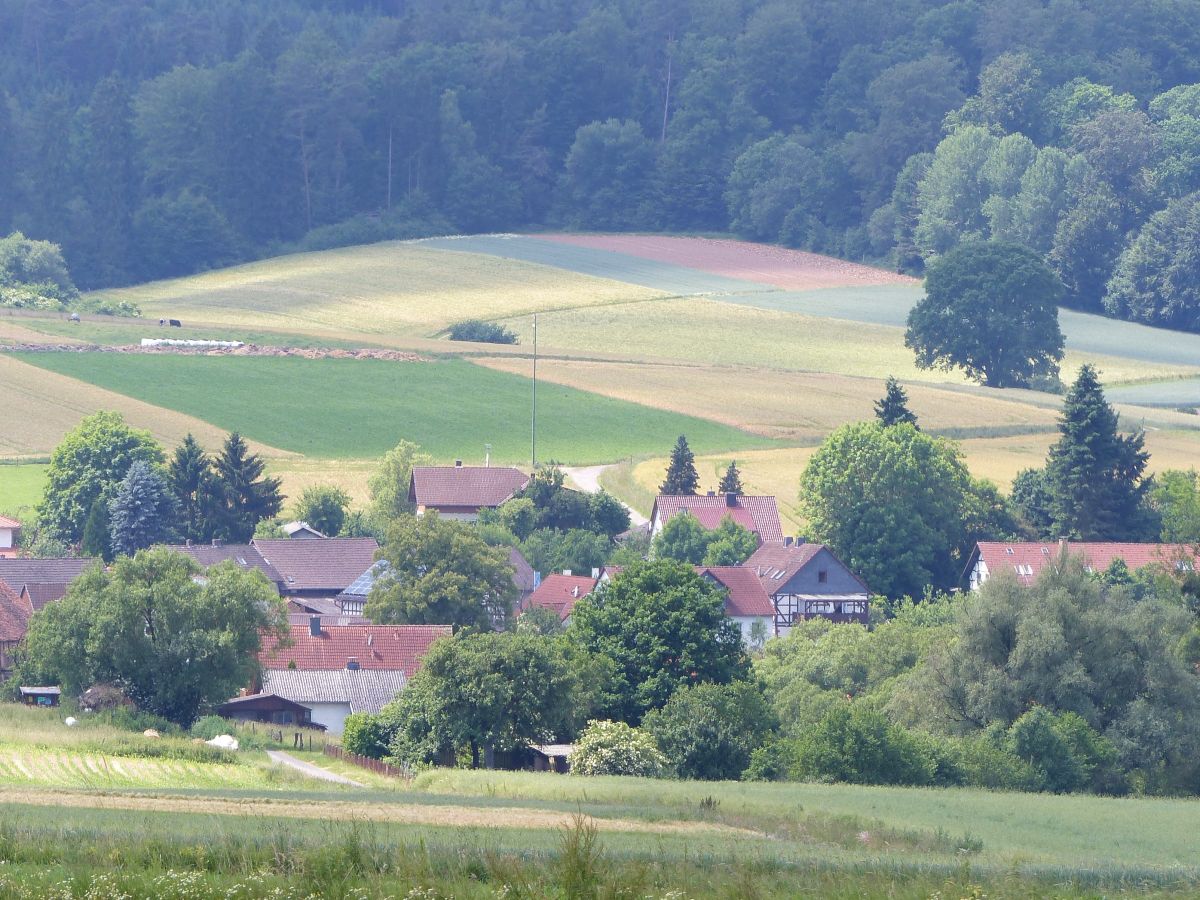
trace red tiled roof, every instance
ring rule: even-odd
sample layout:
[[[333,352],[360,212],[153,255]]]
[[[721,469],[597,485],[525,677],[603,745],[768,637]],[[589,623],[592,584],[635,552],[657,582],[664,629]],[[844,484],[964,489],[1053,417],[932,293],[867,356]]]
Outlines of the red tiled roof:
[[[358,538],[336,538],[301,540],[280,539],[276,540],[264,540],[254,539],[252,543],[269,565],[279,573],[283,592],[321,590],[336,595],[348,587],[373,564],[378,545],[373,537]]]
[[[1020,583],[1027,586],[1032,584],[1046,567],[1055,563],[1064,547],[1070,556],[1080,558],[1092,571],[1103,572],[1114,560],[1122,559],[1132,572],[1151,564],[1172,566],[1181,559],[1194,560],[1197,551],[1192,545],[1149,543],[1082,542],[1021,542],[1015,543],[993,542],[978,542],[973,558],[983,559],[990,577],[1006,570],[1012,572]]]
[[[536,606],[551,609],[557,612],[561,620],[566,620],[570,615],[577,600],[591,593],[597,586],[599,579],[588,576],[580,576],[557,574],[551,574],[544,579],[538,588],[533,591],[526,603],[526,608]]]
[[[279,647],[275,638],[266,638],[258,658],[264,669],[290,669],[309,671],[345,669],[349,659],[356,659],[361,669],[402,671],[410,677],[419,669],[420,663],[433,641],[453,633],[450,625],[328,625],[322,624],[320,636],[312,636],[308,625],[294,625],[290,627],[291,647]]]
[[[727,589],[726,614],[732,617],[770,617],[774,615],[774,607],[768,595],[753,570],[741,566],[697,567],[698,574],[710,577]]]
[[[0,514],[0,528],[9,529],[16,529],[21,527],[21,522],[6,516]]]
[[[26,606],[19,594],[4,581],[0,581],[0,642],[15,642],[23,640],[33,610]]]
[[[730,516],[739,524],[756,533],[762,542],[783,541],[782,528],[775,498],[771,496],[739,496],[734,498],[731,506],[725,495],[707,496],[689,496],[659,495],[655,502],[651,522],[660,520],[664,523],[684,510],[695,516],[706,529],[715,529],[726,515]]]
[[[518,469],[508,467],[442,466],[438,467],[413,467],[408,499],[421,507],[430,508],[457,507],[481,508],[498,506],[528,485],[529,477]]]

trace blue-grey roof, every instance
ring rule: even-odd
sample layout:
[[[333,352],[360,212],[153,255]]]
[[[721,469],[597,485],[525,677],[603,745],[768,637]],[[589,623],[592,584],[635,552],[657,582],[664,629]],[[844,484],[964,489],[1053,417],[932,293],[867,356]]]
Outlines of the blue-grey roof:
[[[350,669],[311,671],[284,669],[266,669],[263,674],[262,690],[301,704],[320,703],[349,703],[352,712],[376,713],[406,687],[407,677],[399,670]]]
[[[365,598],[369,593],[377,578],[386,571],[389,565],[386,560],[378,560],[370,568],[356,579],[343,591],[341,595],[360,596]]]

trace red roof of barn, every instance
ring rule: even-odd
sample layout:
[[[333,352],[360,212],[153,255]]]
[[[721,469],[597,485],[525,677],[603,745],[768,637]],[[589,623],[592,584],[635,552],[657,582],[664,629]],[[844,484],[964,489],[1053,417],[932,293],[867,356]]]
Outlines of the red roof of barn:
[[[304,671],[345,669],[351,659],[356,660],[361,669],[403,671],[408,677],[415,673],[433,641],[452,634],[451,625],[322,625],[320,636],[311,635],[309,625],[290,625],[291,646],[279,648],[277,639],[266,637],[258,658],[264,669],[293,669]]]
[[[348,587],[373,564],[378,545],[373,537],[298,540],[284,539],[266,540],[254,539],[252,543],[270,567],[279,573],[283,591],[324,590],[336,595]]]
[[[597,586],[599,579],[588,576],[581,576],[558,574],[551,574],[542,580],[541,584],[532,593],[525,604],[526,608],[536,606],[551,609],[558,613],[560,620],[566,620],[570,615],[577,600],[591,593]]]
[[[11,529],[16,529],[21,527],[21,522],[6,516],[0,514],[0,528]]]
[[[23,640],[25,635],[32,612],[16,591],[4,581],[0,581],[0,642],[14,642]]]
[[[1068,556],[1080,558],[1091,571],[1102,572],[1115,560],[1122,559],[1131,571],[1153,564],[1172,566],[1182,559],[1194,562],[1196,547],[1183,544],[1094,542],[1015,542],[978,542],[969,565],[969,569],[980,558],[987,567],[989,576],[1007,570],[1012,572],[1022,585],[1031,585],[1046,567],[1055,563],[1065,546]]]
[[[436,467],[413,467],[408,500],[426,508],[459,507],[480,508],[498,506],[528,485],[529,477],[518,469],[509,467],[440,466]]]
[[[717,528],[724,517],[729,516],[737,523],[757,534],[762,542],[783,541],[782,527],[775,498],[771,496],[737,496],[730,499],[724,494],[711,496],[671,495],[658,495],[650,521],[660,519],[664,523],[681,512],[686,511],[695,516],[702,526],[709,530]]]
[[[772,602],[753,570],[739,566],[714,566],[710,567],[697,567],[697,572],[703,576],[709,576],[727,589],[726,614],[735,617],[758,617],[773,616],[775,611]]]

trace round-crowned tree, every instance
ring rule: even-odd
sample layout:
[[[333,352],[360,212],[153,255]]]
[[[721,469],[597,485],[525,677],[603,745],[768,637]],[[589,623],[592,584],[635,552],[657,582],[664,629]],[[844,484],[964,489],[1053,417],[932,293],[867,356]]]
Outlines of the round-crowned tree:
[[[578,739],[570,761],[572,774],[589,776],[604,775],[650,777],[660,777],[665,773],[668,763],[667,757],[660,751],[651,735],[644,731],[621,722],[602,720],[590,722]]]
[[[926,296],[910,311],[904,344],[915,352],[919,368],[964,369],[971,379],[992,387],[1022,386],[1037,376],[1055,376],[1063,354],[1064,338],[1058,322],[1058,305],[1062,297],[1062,284],[1038,254],[1017,244],[977,241],[963,244],[930,263],[926,280]]]

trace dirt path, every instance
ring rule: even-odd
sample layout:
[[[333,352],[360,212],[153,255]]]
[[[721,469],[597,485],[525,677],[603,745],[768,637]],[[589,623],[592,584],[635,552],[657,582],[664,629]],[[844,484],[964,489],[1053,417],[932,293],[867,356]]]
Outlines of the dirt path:
[[[579,489],[587,493],[597,493],[602,489],[599,480],[603,471],[611,467],[611,464],[585,467],[563,467],[563,471]],[[647,524],[648,519],[622,501],[622,505],[629,511],[631,525],[636,527]]]
[[[366,787],[361,783],[329,771],[313,764],[296,758],[285,752],[274,750],[267,750],[267,755],[275,762],[291,768],[313,778],[340,784],[358,787]]]
[[[571,826],[574,813],[515,807],[483,807],[366,802],[360,800],[307,802],[288,799],[273,800],[260,798],[241,800],[187,796],[160,796],[101,794],[55,790],[0,789],[0,804],[20,804],[44,807],[100,809],[273,817],[330,821],[366,821],[418,825],[485,828],[557,829]],[[724,834],[733,836],[760,837],[759,832],[712,823],[680,821],[647,821],[586,817],[602,831],[671,834]]]

